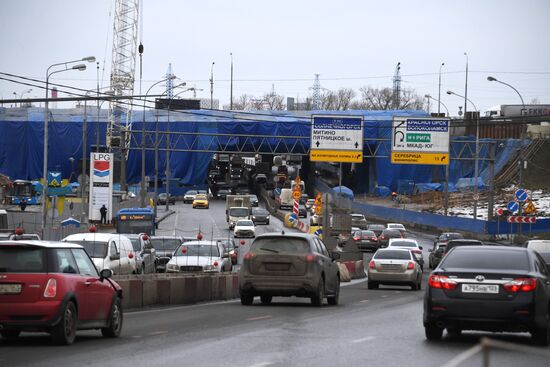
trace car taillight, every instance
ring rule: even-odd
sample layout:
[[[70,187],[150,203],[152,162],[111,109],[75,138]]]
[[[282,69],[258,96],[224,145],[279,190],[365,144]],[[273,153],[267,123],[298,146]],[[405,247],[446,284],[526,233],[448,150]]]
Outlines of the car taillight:
[[[430,275],[428,282],[429,287],[434,288],[449,290],[454,290],[457,286],[457,282],[451,279],[446,276],[440,275]]]
[[[372,237],[371,238],[372,241],[377,241],[377,237],[374,236]]]
[[[315,260],[316,256],[313,254],[309,254],[305,256],[307,257],[305,258],[307,263],[313,263]]]
[[[369,263],[369,267],[370,269],[374,269],[375,268],[375,264],[374,261],[371,260]]]
[[[420,250],[411,250],[412,253],[418,254],[422,254],[422,251]]]
[[[383,236],[382,234],[380,237],[381,240],[384,240],[385,238],[384,234]]]
[[[244,255],[243,259],[246,261],[249,261],[250,260],[255,256],[254,253],[250,252],[248,252]]]
[[[231,256],[232,259],[237,259],[238,255],[236,253],[232,253]]]
[[[57,290],[57,283],[56,279],[52,278],[51,277],[48,281],[44,291],[44,297],[47,298],[52,298],[56,296]]]
[[[412,261],[408,263],[407,269],[410,270],[414,269],[414,264]]]
[[[512,281],[504,284],[503,287],[506,291],[514,293],[519,292],[529,292],[535,290],[537,283],[536,279],[532,278],[517,278]]]

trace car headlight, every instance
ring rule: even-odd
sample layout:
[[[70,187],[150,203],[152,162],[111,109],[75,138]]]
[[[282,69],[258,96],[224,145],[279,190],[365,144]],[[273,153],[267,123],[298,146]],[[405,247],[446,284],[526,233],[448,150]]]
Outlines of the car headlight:
[[[252,219],[256,219],[256,216],[252,216]]]
[[[269,220],[270,218],[269,214],[268,216],[267,214],[266,219]]]
[[[213,265],[207,265],[202,268],[206,271],[209,271],[216,270],[216,267]]]
[[[179,267],[177,265],[173,264],[168,264],[167,266],[167,270],[173,270],[178,271],[179,269]]]

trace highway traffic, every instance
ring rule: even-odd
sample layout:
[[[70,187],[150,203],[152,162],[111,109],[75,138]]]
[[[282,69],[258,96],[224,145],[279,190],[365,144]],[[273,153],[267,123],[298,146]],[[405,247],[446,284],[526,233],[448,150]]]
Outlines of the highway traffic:
[[[67,348],[52,347],[48,334],[24,333],[16,340],[0,340],[0,366],[48,366],[71,365],[114,366],[119,364],[138,366],[180,365],[195,366],[301,366],[305,365],[326,366],[356,365],[391,366],[414,365],[441,366],[475,345],[483,335],[529,347],[532,342],[529,334],[495,334],[479,332],[467,332],[459,336],[444,335],[441,342],[430,342],[425,339],[422,317],[424,291],[414,291],[407,287],[381,285],[379,289],[368,289],[366,278],[342,284],[339,306],[312,307],[308,298],[274,298],[271,305],[262,305],[257,299],[252,306],[242,306],[238,300],[223,301],[184,306],[125,311],[122,335],[116,339],[106,339],[94,331],[78,331],[74,344]],[[206,238],[232,236],[225,221],[225,202],[212,200],[208,210],[193,209],[191,205],[178,202],[172,207],[175,212],[160,223],[157,235],[195,236],[200,230]],[[515,366],[526,363],[530,366],[548,366],[548,360],[531,353],[525,354],[491,350],[491,363],[500,366]],[[428,258],[427,249],[432,247],[435,234],[414,232],[409,237],[416,238],[423,249],[424,260]],[[256,225],[257,234],[283,230],[282,222],[273,217],[269,225]],[[478,365],[483,357],[479,353],[461,366]],[[239,261],[248,249],[251,239],[244,239]],[[426,288],[428,268],[422,277],[422,289]],[[364,253],[365,265],[371,259],[373,253]]]

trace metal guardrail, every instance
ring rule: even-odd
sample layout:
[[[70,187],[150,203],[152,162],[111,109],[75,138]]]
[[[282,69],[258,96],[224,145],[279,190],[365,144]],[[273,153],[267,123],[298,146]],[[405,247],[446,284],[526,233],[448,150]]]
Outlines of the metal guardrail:
[[[509,351],[514,351],[524,353],[536,354],[542,356],[547,356],[550,360],[550,351],[533,347],[521,345],[514,343],[499,341],[485,337],[481,339],[480,343],[463,352],[442,366],[443,367],[459,367],[469,359],[481,353],[482,355],[482,367],[490,367],[491,350],[497,349]]]

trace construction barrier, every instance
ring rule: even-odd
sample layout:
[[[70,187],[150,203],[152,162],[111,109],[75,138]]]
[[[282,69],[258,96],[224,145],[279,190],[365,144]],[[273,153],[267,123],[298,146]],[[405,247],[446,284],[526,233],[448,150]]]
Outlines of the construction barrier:
[[[351,280],[350,274],[346,265],[340,262],[338,263],[337,263],[339,268],[340,280],[342,282],[350,282]]]
[[[366,273],[365,273],[363,260],[358,260],[360,261],[345,261],[339,262],[339,265],[343,265],[343,267],[345,267],[348,272],[351,279],[358,279],[366,277]]]

